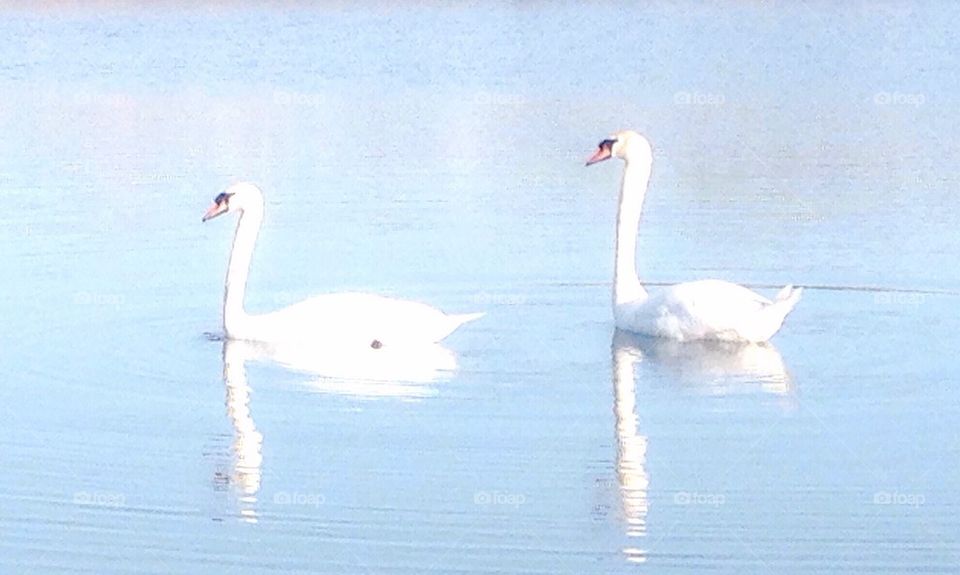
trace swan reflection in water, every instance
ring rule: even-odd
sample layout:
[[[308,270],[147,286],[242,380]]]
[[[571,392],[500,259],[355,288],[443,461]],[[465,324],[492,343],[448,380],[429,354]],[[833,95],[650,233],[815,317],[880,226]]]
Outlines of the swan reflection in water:
[[[223,479],[233,487],[237,494],[241,519],[248,522],[257,522],[257,496],[261,485],[263,436],[257,429],[250,410],[250,388],[247,378],[246,366],[248,361],[268,362],[309,377],[303,383],[309,390],[367,399],[387,397],[412,401],[436,395],[434,384],[452,375],[457,367],[456,355],[438,344],[403,347],[385,347],[378,349],[320,349],[294,345],[275,345],[237,340],[224,340],[223,345],[223,375],[226,391],[226,409],[233,427],[232,456],[229,473]]]
[[[299,344],[277,344],[242,341],[231,341],[227,343],[247,360],[276,364],[290,371],[309,376],[303,383],[311,391],[365,398],[391,397],[410,400],[436,395],[434,384],[450,377],[457,369],[456,356],[448,349],[438,344],[421,344],[406,346],[386,345],[380,348],[347,346],[322,346]]]
[[[225,341],[223,347],[223,376],[226,389],[226,401],[227,413],[233,426],[234,434],[232,445],[232,461],[229,477],[229,483],[234,486],[238,494],[240,518],[248,522],[257,522],[256,510],[257,494],[261,486],[262,446],[262,436],[257,429],[250,411],[250,388],[247,380],[245,363],[247,358],[239,342]]]
[[[617,329],[612,340],[612,371],[617,448],[616,471],[622,513],[628,539],[646,537],[650,479],[647,469],[648,437],[640,433],[637,411],[636,386],[636,368],[642,363],[649,363],[651,372],[665,371],[670,379],[687,386],[696,385],[710,394],[718,395],[759,391],[787,398],[792,395],[792,387],[782,356],[771,344],[735,344],[720,342],[679,342],[657,338],[644,337]],[[648,551],[639,545],[630,545],[622,550],[629,562],[642,563],[646,561]]]

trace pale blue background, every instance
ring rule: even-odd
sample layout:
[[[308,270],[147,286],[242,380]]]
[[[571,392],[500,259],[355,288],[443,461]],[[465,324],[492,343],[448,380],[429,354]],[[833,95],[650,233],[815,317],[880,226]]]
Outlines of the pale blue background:
[[[953,4],[675,3],[456,4],[426,3],[250,9],[221,4],[183,7],[6,8],[0,20],[0,267],[0,359],[0,572],[664,573],[948,572],[959,564],[957,392],[958,110],[956,8]],[[203,335],[219,330],[219,306],[232,222],[199,222],[212,196],[236,179],[255,179],[267,193],[267,220],[254,261],[247,307],[264,311],[322,291],[364,289],[427,301],[450,311],[486,311],[488,316],[448,339],[462,369],[416,401],[313,392],[304,377],[267,363],[249,367],[252,415],[265,439],[256,524],[241,521],[239,496],[218,478],[230,467],[232,429],[225,413],[220,346]],[[609,295],[619,165],[582,166],[600,138],[624,126],[645,132],[654,144],[656,161],[638,249],[641,277],[658,283],[717,276],[753,286],[814,285],[774,341],[794,384],[784,397],[737,379],[730,386],[647,358],[636,369],[638,431],[648,439],[649,509],[644,536],[628,536],[617,489]],[[678,492],[722,496],[723,505],[678,505]],[[319,506],[277,504],[280,493],[322,496]],[[524,503],[477,505],[478,494],[496,492]],[[883,493],[900,495],[920,505],[874,503]],[[647,563],[628,563],[627,549],[643,549]]]

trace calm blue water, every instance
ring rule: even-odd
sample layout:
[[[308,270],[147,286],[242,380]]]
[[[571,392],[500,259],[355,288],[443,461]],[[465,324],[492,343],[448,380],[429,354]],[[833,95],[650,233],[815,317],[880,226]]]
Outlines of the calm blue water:
[[[957,317],[960,283],[958,87],[954,23],[960,10],[949,3],[907,7],[862,2],[843,7],[786,3],[681,5],[420,5],[263,9],[231,7],[6,8],[0,20],[0,198],[1,329],[0,334],[0,572],[57,573],[662,573],[955,572],[960,561]],[[260,350],[217,340],[222,284],[233,224],[199,219],[216,192],[237,179],[256,180],[266,192],[267,216],[253,262],[247,308],[262,312],[327,291],[366,290],[425,301],[452,312],[487,311],[487,316],[455,333],[436,354],[386,366],[341,364],[327,377]],[[582,166],[600,139],[620,128],[637,128],[655,144],[655,167],[639,241],[640,275],[654,284],[717,276],[765,290],[790,282],[811,287],[771,347],[746,351],[666,344],[614,333],[609,306],[619,165]],[[370,369],[395,370],[389,382],[370,382]]]

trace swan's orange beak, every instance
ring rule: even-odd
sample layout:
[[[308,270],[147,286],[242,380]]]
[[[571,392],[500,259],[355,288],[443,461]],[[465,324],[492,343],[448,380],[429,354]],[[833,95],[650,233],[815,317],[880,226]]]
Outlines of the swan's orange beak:
[[[228,202],[220,202],[212,204],[203,216],[202,221],[205,222],[227,212],[229,208]]]
[[[587,160],[585,165],[588,166],[611,158],[611,147],[607,146],[601,145],[593,155]]]

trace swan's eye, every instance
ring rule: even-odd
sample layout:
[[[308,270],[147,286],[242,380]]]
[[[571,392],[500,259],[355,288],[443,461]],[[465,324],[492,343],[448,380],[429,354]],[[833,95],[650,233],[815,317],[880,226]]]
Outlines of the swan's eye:
[[[214,200],[215,204],[220,205],[224,203],[228,203],[231,194],[228,194],[224,192],[225,193],[220,193]]]
[[[599,145],[600,148],[612,148],[613,144],[615,144],[617,140],[613,139],[607,139],[602,141]]]

